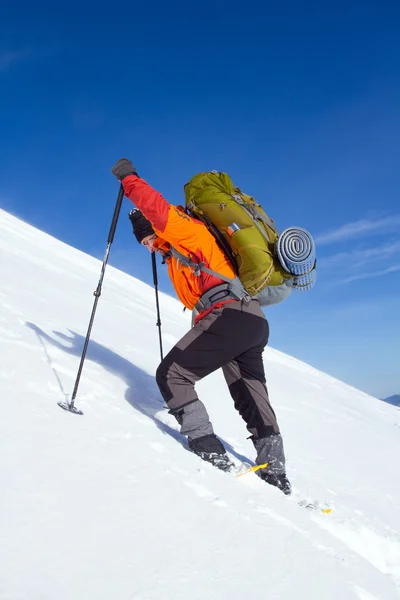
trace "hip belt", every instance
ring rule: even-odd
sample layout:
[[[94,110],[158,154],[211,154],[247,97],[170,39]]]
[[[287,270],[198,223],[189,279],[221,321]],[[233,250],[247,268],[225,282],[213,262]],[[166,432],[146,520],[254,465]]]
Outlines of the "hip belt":
[[[224,283],[213,287],[206,291],[200,298],[196,304],[194,308],[197,312],[201,312],[208,309],[215,304],[222,301],[229,300],[240,300],[237,295],[232,292],[230,284]]]

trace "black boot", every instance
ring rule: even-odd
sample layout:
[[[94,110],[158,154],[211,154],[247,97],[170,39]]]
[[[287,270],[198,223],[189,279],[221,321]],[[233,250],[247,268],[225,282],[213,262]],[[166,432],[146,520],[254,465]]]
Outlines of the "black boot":
[[[227,455],[224,447],[220,440],[213,433],[196,439],[189,439],[189,449],[197,455],[203,460],[212,464],[212,465],[225,472],[229,472],[234,465]]]
[[[279,474],[269,473],[265,472],[267,473],[260,475],[263,480],[279,489],[286,495],[291,495],[291,485],[285,473]]]

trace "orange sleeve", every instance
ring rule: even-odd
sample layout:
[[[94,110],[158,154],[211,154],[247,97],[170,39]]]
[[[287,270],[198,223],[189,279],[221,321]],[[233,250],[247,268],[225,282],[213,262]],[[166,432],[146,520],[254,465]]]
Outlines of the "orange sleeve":
[[[188,250],[196,252],[199,246],[197,236],[199,232],[199,227],[203,228],[204,226],[201,222],[191,218],[175,206],[168,203],[167,200],[144,180],[135,175],[129,175],[123,179],[122,183],[125,195],[139,208],[147,219],[152,223],[154,230],[157,234],[176,248],[182,246]]]

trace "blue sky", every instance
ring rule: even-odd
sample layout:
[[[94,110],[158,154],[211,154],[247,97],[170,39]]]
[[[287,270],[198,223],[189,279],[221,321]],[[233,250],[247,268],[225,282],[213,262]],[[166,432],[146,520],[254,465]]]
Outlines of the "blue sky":
[[[215,2],[158,2],[93,5],[71,2],[60,8],[51,3],[21,3],[0,8],[0,204],[5,209],[66,242],[102,259],[118,189],[109,169],[122,155],[131,158],[140,173],[172,203],[183,203],[183,184],[196,172],[215,169],[228,172],[239,187],[259,200],[281,230],[293,224],[308,228],[316,238],[318,255],[318,284],[312,292],[293,295],[288,301],[267,311],[271,327],[270,344],[380,398],[400,392],[400,39],[400,9],[397,2],[326,2]],[[151,283],[150,257],[132,238],[127,214],[132,204],[125,200],[109,262]],[[173,293],[168,279],[160,267],[160,289]]]

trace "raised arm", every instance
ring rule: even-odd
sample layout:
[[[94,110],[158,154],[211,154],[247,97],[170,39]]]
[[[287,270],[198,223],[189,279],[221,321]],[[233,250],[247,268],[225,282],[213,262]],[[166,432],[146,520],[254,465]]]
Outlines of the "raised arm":
[[[151,222],[156,233],[175,247],[182,246],[192,251],[196,251],[198,246],[197,239],[198,228],[204,227],[200,222],[193,219],[180,210],[175,206],[168,203],[166,199],[143,179],[138,176],[135,169],[132,164],[128,159],[120,159],[112,169],[113,174],[122,182],[125,195],[139,208],[147,219]]]
[[[122,183],[125,195],[134,203],[136,207],[140,209],[144,215],[152,224],[154,229],[156,229],[162,234],[165,230],[168,219],[169,205],[165,198],[158,192],[154,189],[144,180],[135,175],[129,175],[122,180]]]

